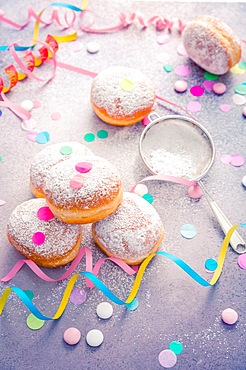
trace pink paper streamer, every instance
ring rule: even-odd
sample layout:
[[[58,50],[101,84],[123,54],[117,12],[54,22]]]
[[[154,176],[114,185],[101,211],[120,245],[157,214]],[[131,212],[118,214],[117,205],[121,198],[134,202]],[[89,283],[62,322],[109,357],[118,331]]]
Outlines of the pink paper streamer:
[[[187,179],[173,176],[161,175],[151,175],[153,176],[149,176],[139,181],[139,183],[145,181],[149,181],[156,180],[163,181],[172,182],[188,186],[196,186],[197,184],[197,182],[188,180]],[[134,192],[134,190],[137,184],[136,184],[132,187],[131,192]]]
[[[82,246],[78,254],[64,274],[57,279],[52,279],[41,270],[36,264],[36,263],[28,259],[24,260],[19,260],[14,266],[8,274],[1,279],[2,282],[7,282],[11,280],[20,270],[23,266],[25,264],[41,279],[47,282],[58,282],[63,280],[69,277],[75,270],[84,256],[85,254],[86,260],[86,271],[91,272],[97,275],[103,263],[107,260],[109,260],[113,262],[129,275],[132,275],[136,273],[131,267],[124,262],[117,258],[113,257],[108,257],[100,259],[95,265],[93,269],[92,253],[90,249]],[[86,286],[91,289],[95,285],[88,279],[86,279]]]

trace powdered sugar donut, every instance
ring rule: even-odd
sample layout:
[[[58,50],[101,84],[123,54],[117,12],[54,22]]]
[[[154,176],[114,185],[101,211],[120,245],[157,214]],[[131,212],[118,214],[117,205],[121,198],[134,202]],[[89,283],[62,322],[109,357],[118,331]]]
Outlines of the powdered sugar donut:
[[[129,264],[138,264],[150,254],[155,252],[158,248],[162,241],[164,236],[164,230],[162,222],[157,212],[152,205],[135,193],[124,192],[123,201],[115,213],[101,221],[97,222],[92,225],[92,233],[96,243],[106,255],[119,258]]]
[[[35,157],[32,162],[30,170],[30,188],[33,194],[37,197],[44,197],[43,189],[46,179],[47,175],[52,167],[58,163],[62,162],[75,156],[87,157],[88,156],[94,156],[90,149],[78,142],[63,142],[61,143],[57,143],[49,146],[40,151]]]
[[[56,267],[64,265],[73,260],[76,256],[80,247],[82,235],[81,225],[75,225],[65,224],[53,216],[44,199],[31,199],[17,206],[10,216],[7,226],[7,236],[9,241],[16,249],[19,252],[27,258],[32,260],[39,265],[46,267]]]
[[[115,211],[121,202],[123,194],[122,185],[119,173],[114,166],[105,159],[100,157],[92,157],[86,162],[78,158],[65,161],[53,166],[46,178],[46,183],[44,189],[45,197],[50,208],[56,217],[65,222],[72,223],[88,223],[97,221],[108,216]]]
[[[143,73],[136,69],[119,66],[114,66],[104,70],[94,78],[91,89],[91,103],[94,111],[103,121],[109,124],[119,126],[128,126],[140,121],[152,111],[155,101],[155,92],[151,82]]]
[[[221,75],[229,71],[234,65],[238,63],[241,57],[241,47],[239,39],[231,29],[231,28],[217,18],[209,16],[201,16],[198,17],[187,25],[183,33],[183,43],[188,55],[194,62],[207,71],[211,73]]]

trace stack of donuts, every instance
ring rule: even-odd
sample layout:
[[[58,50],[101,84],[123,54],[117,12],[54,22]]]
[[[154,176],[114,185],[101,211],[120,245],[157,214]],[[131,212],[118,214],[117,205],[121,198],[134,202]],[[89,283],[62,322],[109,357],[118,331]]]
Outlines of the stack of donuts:
[[[30,170],[30,188],[35,197],[17,206],[10,216],[7,226],[7,236],[10,243],[25,257],[44,267],[55,267],[65,265],[76,257],[83,239],[83,224],[92,224],[92,234],[96,243],[106,255],[117,257],[129,264],[138,264],[151,253],[156,251],[163,239],[164,232],[162,223],[158,214],[152,205],[135,193],[123,192],[122,182],[119,173],[115,167],[104,158],[96,156],[89,149],[79,142],[65,142],[51,145],[40,151],[33,159]]]

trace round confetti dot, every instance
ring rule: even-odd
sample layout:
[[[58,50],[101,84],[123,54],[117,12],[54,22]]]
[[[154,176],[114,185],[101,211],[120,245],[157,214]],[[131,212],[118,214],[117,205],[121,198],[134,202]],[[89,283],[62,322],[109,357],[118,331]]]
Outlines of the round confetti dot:
[[[92,133],[88,133],[84,135],[84,139],[86,142],[90,142],[94,141],[95,137],[96,136]]]
[[[37,318],[37,317],[32,314],[30,314],[27,318],[26,322],[28,327],[33,330],[37,330],[43,327],[43,326],[45,322],[44,320],[41,320]]]
[[[30,118],[29,120],[24,120],[21,122],[21,126],[24,131],[29,131],[34,129],[37,125],[36,121],[34,119]]]
[[[173,66],[169,64],[167,64],[163,66],[163,68],[166,72],[170,73],[168,72],[172,72],[173,68]]]
[[[178,341],[172,341],[169,346],[169,349],[175,353],[176,355],[180,354],[183,350],[183,346],[182,343],[181,343]]]
[[[185,238],[187,239],[191,239],[195,237],[197,233],[197,230],[195,226],[191,224],[185,224],[181,226],[180,231],[181,235]]]
[[[54,216],[52,212],[48,206],[46,206],[39,208],[39,210],[37,212],[37,216],[39,220],[45,221],[49,221],[54,218]]]
[[[233,103],[236,105],[244,105],[246,101],[246,97],[242,95],[236,94],[235,93],[232,97]]]
[[[33,108],[37,108],[41,107],[41,101],[36,99],[32,101],[33,103]]]
[[[186,81],[181,80],[177,80],[174,84],[174,88],[176,92],[181,93],[185,92],[186,91],[188,86]]]
[[[246,69],[246,62],[240,62],[238,65],[239,68],[242,69]]]
[[[229,72],[236,74],[244,74],[245,72],[245,70],[241,68],[240,68],[238,64],[237,64],[229,70],[231,71]]]
[[[40,232],[37,232],[33,234],[32,240],[35,245],[41,245],[43,244],[45,240],[45,236],[44,233]]]
[[[228,308],[222,312],[221,317],[224,323],[229,324],[227,325],[232,325],[236,323],[238,319],[238,314],[234,309]]]
[[[134,298],[132,302],[128,303],[126,303],[126,306],[127,310],[133,311],[137,309],[139,305],[138,299],[136,298]]]
[[[29,140],[33,142],[36,142],[36,137],[39,132],[40,134],[40,130],[36,129],[29,131],[27,134],[28,141]]]
[[[60,119],[61,118],[61,114],[58,112],[53,112],[50,117],[51,117],[52,120],[56,120],[55,121]]]
[[[44,131],[42,132],[37,133],[36,138],[36,142],[40,144],[44,144],[48,142],[49,142],[50,138],[50,136],[48,132]]]
[[[113,309],[112,305],[108,302],[101,302],[97,307],[96,311],[98,316],[102,319],[107,319],[111,317],[113,313]]]
[[[148,116],[144,118],[143,119],[141,122],[143,126],[147,126],[150,122],[149,118],[148,117]]]
[[[245,269],[246,271],[246,254],[241,254],[238,258],[238,262],[237,260],[238,265],[241,269]]]
[[[217,261],[214,259],[210,258],[206,260],[205,263],[205,268],[210,271],[212,271],[216,270],[216,269],[218,265]]]
[[[211,80],[205,80],[202,85],[206,91],[211,92],[213,89],[213,87],[215,83],[215,81]]]
[[[239,94],[244,95],[246,94],[246,85],[240,84],[239,84],[235,86],[234,89],[235,93]]]
[[[28,111],[31,111],[32,110],[34,106],[33,101],[29,100],[23,100],[20,105],[22,108]]]
[[[192,86],[190,90],[190,93],[194,96],[200,97],[201,96],[204,94],[204,90],[203,87],[199,86]]]
[[[149,202],[151,205],[153,203],[154,199],[152,195],[148,193],[147,193],[143,195],[142,198]]]
[[[175,353],[171,350],[170,349],[166,349],[161,352],[160,353],[158,357],[159,362],[162,367],[167,368],[171,368],[175,365],[177,361],[177,357]]]
[[[170,40],[171,39],[169,35],[159,35],[158,37],[157,35],[156,41],[161,45],[168,43]]]
[[[74,176],[70,181],[70,187],[77,190],[81,189],[83,185],[84,181],[83,177]]]
[[[179,65],[181,66],[177,66],[175,69],[175,73],[179,76],[183,76],[184,77],[189,76],[190,72],[190,71],[189,67],[184,65]]]
[[[223,154],[225,155],[221,155],[220,159],[222,163],[226,164],[230,164],[232,159],[232,156],[227,154]]]
[[[74,327],[71,327],[67,329],[66,330],[64,333],[63,338],[66,343],[70,345],[74,345],[78,343],[79,342],[81,338],[81,334],[79,330],[78,329]]]
[[[231,106],[228,104],[222,104],[221,103],[220,108],[221,111],[226,113],[230,111],[231,110]]]
[[[190,101],[187,105],[187,109],[192,112],[197,112],[201,110],[201,104],[199,102],[195,101]]]
[[[210,73],[211,72],[205,72],[204,77],[207,81],[208,80],[214,81],[218,80],[218,75]]]
[[[75,41],[74,41],[70,43],[69,42],[69,47],[72,52],[77,52],[83,49],[84,48],[84,44],[78,40],[77,40]]]
[[[212,90],[213,88],[213,90],[217,95],[221,95],[225,93],[226,89],[226,85],[222,83],[219,82],[214,84]]]
[[[34,293],[30,290],[24,290],[24,292],[29,299],[32,300],[34,297]]]
[[[83,289],[78,288],[74,288],[71,293],[70,298],[70,300],[73,304],[78,305],[83,304],[86,300],[87,296],[85,290]]]
[[[188,188],[188,195],[193,199],[198,199],[202,197],[203,193],[200,187],[196,185],[193,185]]]
[[[142,184],[137,184],[134,189],[134,193],[135,193],[141,197],[148,193],[148,189],[146,185]]]
[[[82,173],[86,173],[90,171],[92,168],[92,163],[88,162],[81,162],[77,164],[76,164],[75,168],[78,172]]]
[[[178,55],[179,54],[181,56],[187,56],[187,53],[183,45],[184,44],[179,44],[176,49]]]
[[[245,118],[246,116],[246,105],[243,109],[242,113]]]
[[[63,155],[70,155],[73,151],[71,147],[69,146],[63,146],[62,148],[61,146],[60,153]]]
[[[101,345],[103,341],[104,337],[102,332],[100,330],[94,329],[88,332],[86,336],[86,340],[89,346],[96,347]]]
[[[246,174],[242,179],[241,181],[243,186],[246,187]]]
[[[135,83],[127,78],[123,78],[120,83],[120,85],[122,89],[123,90],[129,92],[133,91],[135,87]]]
[[[100,139],[106,139],[108,136],[108,132],[105,130],[99,130],[97,133],[97,137]]]
[[[231,157],[232,158],[231,161],[231,165],[236,166],[234,167],[239,167],[243,165],[245,161],[243,156],[242,156],[239,154],[232,154]]]
[[[96,53],[100,50],[100,46],[98,42],[94,41],[90,41],[92,42],[88,42],[86,45],[87,52],[92,53],[90,54],[94,54]]]

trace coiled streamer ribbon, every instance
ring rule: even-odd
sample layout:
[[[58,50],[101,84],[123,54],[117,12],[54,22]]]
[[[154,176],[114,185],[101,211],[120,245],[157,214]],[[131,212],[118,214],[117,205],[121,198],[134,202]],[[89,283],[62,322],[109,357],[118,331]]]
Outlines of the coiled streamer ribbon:
[[[218,259],[218,265],[210,282],[207,281],[181,259],[167,252],[162,251],[154,253],[147,257],[141,264],[137,274],[130,293],[125,301],[119,298],[91,271],[84,271],[73,275],[68,282],[59,306],[53,317],[48,317],[42,314],[27,296],[23,290],[16,286],[5,289],[0,299],[0,313],[1,315],[11,291],[14,292],[30,311],[33,315],[42,320],[55,320],[61,317],[68,303],[71,292],[77,280],[80,276],[84,276],[88,279],[109,299],[113,302],[119,305],[123,305],[131,303],[136,296],[140,287],[143,276],[146,269],[151,260],[156,256],[162,256],[174,262],[178,266],[197,283],[205,287],[210,287],[216,284],[221,274],[228,247],[232,234],[239,226],[246,227],[246,223],[234,225],[227,233],[222,244]],[[5,277],[6,281],[8,281],[7,277]]]

